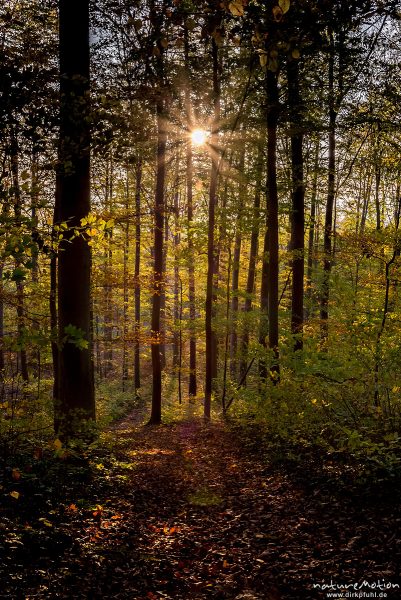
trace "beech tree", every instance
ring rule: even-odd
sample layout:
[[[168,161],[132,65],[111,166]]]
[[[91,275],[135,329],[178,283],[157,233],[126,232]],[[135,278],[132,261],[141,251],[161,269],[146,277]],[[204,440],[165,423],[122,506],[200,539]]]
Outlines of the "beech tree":
[[[59,0],[60,62],[60,136],[58,178],[59,208],[60,223],[66,223],[68,229],[58,251],[58,310],[60,382],[55,409],[56,429],[64,436],[79,435],[79,421],[95,420],[95,410],[93,365],[91,354],[91,251],[86,237],[82,230],[90,209],[90,109],[89,98],[90,84],[89,61],[89,0]]]

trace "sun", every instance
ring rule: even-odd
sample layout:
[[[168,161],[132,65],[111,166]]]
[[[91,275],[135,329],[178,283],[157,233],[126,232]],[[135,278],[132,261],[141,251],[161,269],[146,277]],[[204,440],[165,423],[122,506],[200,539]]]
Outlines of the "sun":
[[[208,135],[206,131],[202,129],[194,129],[191,133],[191,139],[193,144],[198,146],[202,145],[206,142]]]

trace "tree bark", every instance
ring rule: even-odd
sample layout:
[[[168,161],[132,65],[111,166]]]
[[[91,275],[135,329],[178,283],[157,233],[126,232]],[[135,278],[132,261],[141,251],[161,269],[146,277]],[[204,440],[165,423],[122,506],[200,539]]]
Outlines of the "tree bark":
[[[241,344],[242,350],[241,377],[247,370],[248,359],[249,333],[249,326],[248,317],[252,310],[253,297],[254,293],[256,269],[256,265],[258,253],[260,225],[260,217],[261,183],[263,164],[263,150],[262,145],[259,141],[258,146],[256,168],[256,184],[253,209],[251,237],[247,278],[246,291],[246,296],[243,310],[245,314],[244,327]],[[246,376],[243,384],[246,385]]]
[[[86,238],[83,234],[74,237],[72,229],[81,227],[81,220],[87,216],[90,210],[90,139],[89,116],[89,0],[59,0],[60,66],[60,90],[61,94],[60,115],[59,183],[60,205],[60,220],[69,226],[65,242],[61,244],[58,260],[58,310],[60,357],[60,381],[58,402],[55,407],[57,428],[60,435],[65,438],[78,435],[81,424],[95,419],[95,405],[93,364],[91,356],[91,251]],[[73,336],[68,336],[68,329],[72,326],[78,337],[82,336],[82,344],[74,342]]]
[[[104,370],[105,378],[113,372],[113,287],[112,283],[113,273],[113,252],[112,245],[113,233],[110,229],[107,234],[106,243],[106,270],[105,293],[105,351]],[[105,206],[107,211],[111,216],[113,209],[113,157],[111,153],[107,166],[105,192]]]
[[[328,155],[328,182],[324,234],[324,250],[323,273],[320,308],[321,328],[321,340],[323,345],[326,344],[328,336],[328,327],[330,282],[330,278],[332,266],[332,244],[333,222],[333,214],[335,198],[336,141],[336,123],[337,115],[335,105],[334,92],[334,44],[333,35],[331,32],[331,49],[329,57],[328,74],[329,116]]]
[[[278,383],[280,376],[278,337],[279,335],[278,310],[279,306],[278,290],[279,268],[279,240],[277,170],[277,131],[279,112],[278,75],[268,70],[266,74],[267,101],[267,199],[268,259],[269,263],[268,270],[268,304],[269,326],[269,347],[273,352],[270,370],[272,381]]]
[[[205,386],[204,416],[205,420],[210,420],[211,412],[211,401],[214,371],[215,371],[215,354],[213,330],[213,307],[215,264],[215,211],[217,203],[217,189],[219,164],[218,145],[218,135],[220,116],[220,88],[219,77],[218,48],[214,39],[212,39],[213,81],[214,114],[213,117],[213,129],[211,135],[210,145],[212,157],[212,162],[209,191],[208,226],[208,259],[207,276],[205,318],[206,363]]]
[[[304,175],[302,112],[299,77],[299,61],[289,57],[287,64],[288,96],[290,113],[291,143],[292,194],[291,227],[291,245],[292,259],[291,263],[292,277],[291,322],[291,331],[294,338],[294,351],[303,350],[303,331],[304,309],[303,305],[304,295]]]
[[[308,231],[308,247],[307,270],[307,274],[306,278],[307,282],[306,296],[307,300],[307,319],[312,313],[312,303],[313,299],[312,280],[312,276],[315,257],[315,235],[317,200],[318,167],[319,165],[320,139],[316,143],[315,153],[313,179],[311,192],[310,215],[310,219]]]
[[[239,174],[240,178],[238,206],[238,210],[233,258],[232,281],[232,285],[231,289],[232,293],[231,305],[232,325],[230,345],[230,371],[232,379],[236,379],[237,375],[237,368],[238,362],[237,358],[238,346],[238,337],[237,328],[239,301],[238,295],[239,287],[239,279],[241,256],[242,234],[242,223],[245,188],[243,180],[244,176],[245,154],[245,146],[242,147],[239,162]]]
[[[126,170],[125,210],[123,259],[123,340],[122,375],[122,387],[123,393],[126,389],[126,384],[129,378],[128,363],[128,319],[129,297],[129,272],[128,268],[129,264],[129,245],[130,241],[129,228],[129,196],[130,192],[129,177],[129,166],[127,163]]]
[[[162,366],[161,361],[161,348],[165,341],[161,339],[161,323],[160,319],[161,305],[161,296],[164,290],[163,272],[164,220],[165,201],[164,196],[166,161],[166,150],[167,136],[163,100],[159,98],[157,104],[157,169],[154,214],[154,257],[153,290],[151,325],[151,331],[152,377],[153,381],[152,392],[152,403],[150,424],[157,424],[161,423]]]
[[[176,175],[174,187],[174,233],[173,237],[174,247],[174,298],[173,315],[174,319],[173,334],[173,368],[176,373],[179,367],[180,349],[180,330],[181,326],[180,317],[180,295],[179,258],[178,256],[180,240],[179,225],[180,198],[179,181],[179,169],[180,157],[177,152],[176,165]]]
[[[3,344],[4,336],[4,314],[3,285],[3,261],[0,261],[0,380],[1,382],[4,376],[5,363],[4,348]]]
[[[21,374],[22,379],[26,382],[29,382],[29,377],[27,359],[27,354],[24,341],[25,317],[25,302],[24,285],[21,278],[16,278],[16,301],[17,323],[17,332],[20,349],[17,354],[18,360],[18,370]],[[10,142],[10,156],[13,187],[14,211],[17,227],[21,227],[22,205],[21,192],[19,178],[19,160],[18,153],[19,151],[17,137],[13,130]],[[15,264],[16,269],[20,268],[21,264],[20,260],[16,257]]]
[[[188,292],[190,324],[189,355],[189,388],[188,386],[189,397],[195,397],[197,393],[197,342],[194,327],[196,316],[196,292],[195,279],[194,256],[194,247],[192,227],[193,219],[193,161],[191,140],[188,138],[186,145],[186,181],[187,203],[188,235]],[[190,97],[190,88],[189,84],[190,78],[189,53],[189,35],[188,28],[185,24],[184,33],[184,47],[187,82],[185,88],[185,106],[189,133],[192,128],[192,119]]]
[[[135,394],[137,397],[141,384],[140,361],[140,337],[141,315],[141,295],[140,272],[140,263],[141,257],[140,253],[141,247],[141,192],[142,170],[142,160],[138,158],[136,166],[135,201],[135,248],[134,287],[135,319],[134,364],[134,382]]]

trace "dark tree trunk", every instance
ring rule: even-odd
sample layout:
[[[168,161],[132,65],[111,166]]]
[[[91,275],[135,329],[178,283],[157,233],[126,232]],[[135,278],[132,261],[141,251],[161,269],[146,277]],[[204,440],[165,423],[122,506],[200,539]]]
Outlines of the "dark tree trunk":
[[[38,170],[38,156],[36,152],[32,155],[31,172],[31,211],[32,231],[37,234],[38,220],[37,210],[39,203],[39,193]],[[34,283],[38,283],[38,252],[36,248],[32,248],[32,280]]]
[[[328,146],[328,182],[324,234],[324,250],[323,275],[320,306],[321,328],[321,337],[323,345],[327,342],[328,332],[328,328],[330,280],[332,265],[332,245],[333,223],[333,216],[335,197],[336,142],[336,124],[337,114],[335,109],[334,88],[334,43],[332,33],[331,35],[331,51],[329,57],[329,73],[328,82],[329,104],[329,123]]]
[[[55,228],[60,222],[60,177],[57,176],[56,181],[55,202],[53,215],[52,236],[52,243],[50,263],[50,285],[49,306],[51,334],[51,347],[53,371],[53,406],[57,407],[59,402],[60,378],[60,361],[58,341],[59,337],[58,326],[57,301],[57,269],[58,255],[57,250],[58,234]],[[55,417],[54,422],[56,432],[58,427],[58,417],[55,410]]]
[[[58,399],[55,407],[56,423],[60,435],[66,438],[78,434],[77,425],[95,419],[95,407],[93,365],[91,354],[91,251],[84,234],[73,238],[73,228],[81,228],[81,220],[87,216],[90,210],[90,143],[89,110],[89,0],[59,0],[60,14],[59,22],[60,44],[60,88],[61,94],[60,117],[60,140],[58,181],[60,204],[60,220],[69,226],[65,242],[61,244],[58,260],[58,311],[60,358],[60,382]],[[82,337],[82,343],[76,343],[69,331],[78,337]]]
[[[279,333],[278,311],[279,305],[278,291],[279,273],[279,234],[278,211],[277,168],[277,131],[279,112],[278,75],[268,70],[266,74],[267,102],[267,200],[268,258],[269,264],[267,289],[268,287],[269,347],[273,353],[270,371],[273,382],[278,383],[280,374],[278,341]]]
[[[208,224],[208,260],[205,313],[206,368],[205,381],[204,419],[210,420],[211,410],[211,402],[213,379],[215,368],[215,356],[213,322],[213,307],[215,264],[215,211],[217,203],[217,189],[219,164],[218,143],[218,132],[220,117],[220,92],[219,77],[218,48],[214,39],[212,39],[213,80],[214,113],[213,128],[210,143],[212,158],[212,165],[210,178],[209,197]]]
[[[300,93],[299,70],[299,61],[289,58],[287,63],[288,97],[290,113],[291,141],[292,197],[291,223],[292,281],[291,318],[291,331],[294,337],[294,351],[303,349],[303,329],[304,309],[303,305],[304,295],[304,175],[302,110]]]
[[[24,287],[22,279],[16,278],[16,298],[17,326],[18,338],[21,348],[18,352],[18,370],[21,374],[22,379],[28,383],[29,378],[26,349],[24,345],[25,313],[25,308]],[[10,144],[10,153],[13,188],[14,212],[17,226],[21,226],[22,210],[22,203],[19,179],[19,171],[18,142],[15,132],[13,132]],[[16,258],[15,263],[16,270],[20,268],[21,264],[20,260]]]
[[[164,216],[165,203],[164,196],[166,161],[166,146],[167,140],[166,123],[163,102],[159,99],[157,105],[157,170],[154,215],[155,220],[154,235],[154,261],[152,315],[151,320],[151,332],[152,340],[151,344],[153,385],[152,390],[152,403],[150,424],[159,424],[161,420],[162,369],[161,358],[161,348],[165,341],[161,339],[161,323],[160,319],[161,305],[161,298],[164,288],[163,274]]]
[[[113,368],[113,287],[112,283],[113,275],[113,257],[112,242],[113,234],[111,229],[107,234],[106,243],[106,270],[105,293],[105,346],[104,373],[106,378],[112,372]],[[111,155],[107,165],[105,192],[105,207],[110,216],[113,210],[113,157]]]
[[[242,234],[242,226],[243,206],[245,202],[244,168],[245,160],[245,145],[241,151],[239,163],[239,174],[240,178],[238,206],[238,212],[235,237],[233,258],[232,281],[232,298],[231,302],[232,324],[230,350],[230,371],[232,379],[236,379],[237,375],[237,366],[238,362],[237,357],[238,337],[237,328],[239,301],[238,295],[239,289],[239,279],[241,256]]]
[[[317,198],[318,169],[319,163],[320,140],[317,140],[316,144],[314,165],[313,180],[311,194],[310,213],[310,217],[308,237],[308,247],[307,270],[307,278],[306,276],[307,284],[306,294],[307,300],[307,319],[311,313],[312,315],[312,302],[313,298],[312,279],[312,275],[315,257],[315,228],[316,220]]]
[[[267,347],[267,338],[269,329],[268,324],[268,300],[269,278],[269,231],[268,222],[269,216],[268,207],[266,204],[266,210],[264,231],[263,252],[261,280],[260,295],[260,312],[259,335],[259,344],[265,348]],[[259,375],[261,380],[264,381],[267,379],[267,367],[266,360],[263,358],[259,360]],[[267,200],[267,192],[266,194],[266,202]]]
[[[2,380],[4,372],[5,365],[4,348],[3,344],[4,336],[4,311],[3,288],[3,263],[1,260],[0,265],[0,381]]]
[[[246,290],[246,296],[243,310],[245,314],[244,327],[241,344],[242,350],[241,378],[247,370],[248,357],[249,333],[249,323],[247,319],[252,310],[253,297],[255,284],[256,266],[259,243],[260,217],[261,183],[263,164],[263,153],[261,144],[259,141],[256,169],[256,186],[254,199],[250,248]],[[244,380],[244,385],[246,385],[246,376]]]
[[[196,336],[194,332],[194,327],[196,316],[196,307],[195,303],[196,299],[195,273],[194,264],[194,249],[192,225],[193,223],[193,161],[191,140],[189,138],[186,144],[186,180],[187,202],[188,236],[188,284],[190,327],[189,352],[189,397],[195,397],[197,393],[197,377],[196,373],[197,367],[197,347]],[[189,55],[189,36],[188,29],[185,25],[184,34],[184,43],[185,61],[187,76],[187,83],[185,89],[185,108],[187,116],[188,129],[191,130],[192,126],[192,121],[190,97],[190,89],[189,82],[190,78]]]
[[[181,328],[180,315],[180,295],[179,288],[180,284],[179,271],[179,258],[178,256],[180,240],[179,225],[179,202],[180,198],[179,183],[179,169],[180,157],[177,153],[176,168],[176,178],[174,188],[174,234],[173,238],[174,242],[174,300],[173,315],[174,319],[173,338],[173,368],[176,372],[179,366],[180,350],[180,332]]]
[[[166,340],[166,278],[167,258],[169,231],[169,223],[168,221],[169,211],[167,203],[167,197],[165,197],[164,218],[164,225],[163,230],[164,234],[163,253],[162,278],[165,283],[161,292],[160,319],[160,336],[162,340]],[[160,347],[160,358],[162,371],[166,369],[166,346],[163,342]]]
[[[129,377],[129,372],[128,367],[129,363],[128,356],[128,319],[129,297],[129,272],[128,268],[129,264],[129,244],[130,240],[129,229],[129,196],[130,192],[129,177],[129,166],[127,163],[126,171],[125,211],[124,236],[123,259],[123,344],[122,377],[122,390],[125,391],[127,382]]]
[[[135,395],[137,395],[141,385],[140,362],[140,336],[141,314],[141,296],[140,269],[141,229],[141,192],[142,170],[142,160],[138,159],[136,167],[135,208],[135,258],[134,277],[135,285],[134,292],[135,314],[135,330],[134,353],[134,381]]]

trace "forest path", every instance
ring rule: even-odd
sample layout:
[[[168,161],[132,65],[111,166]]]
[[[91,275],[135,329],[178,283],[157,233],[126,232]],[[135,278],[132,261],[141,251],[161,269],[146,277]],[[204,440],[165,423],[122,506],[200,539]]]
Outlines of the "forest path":
[[[245,451],[242,441],[221,422],[204,423],[199,418],[157,427],[137,426],[141,415],[135,414],[113,428],[117,457],[128,470],[124,495],[120,500],[114,499],[113,510],[123,517],[101,533],[103,553],[108,546],[116,570],[110,580],[99,579],[99,597],[150,600],[165,598],[172,600],[213,599],[224,600],[315,600],[327,598],[326,593],[313,588],[313,584],[329,583],[331,579],[345,583],[355,582],[363,579],[376,580],[399,574],[399,546],[393,528],[399,524],[384,503],[372,503],[372,498],[354,497],[340,481],[315,480],[307,465],[301,475],[270,467],[262,457]]]
[[[35,598],[158,600],[326,600],[327,594],[312,585],[335,581],[342,583],[385,580],[395,582],[400,572],[400,509],[394,498],[366,493],[337,476],[334,463],[330,477],[317,476],[307,463],[299,471],[269,466],[262,456],[248,451],[239,437],[221,422],[204,423],[198,418],[156,427],[142,426],[144,411],[140,410],[106,430],[101,446],[90,459],[90,470],[54,460],[46,464],[54,470],[59,463],[60,472],[49,473],[49,482],[44,481],[42,492],[36,482],[24,477],[12,483],[14,487],[21,483],[19,505],[10,497],[19,519],[12,531],[10,518],[3,521],[8,537],[5,570],[0,572],[0,581],[5,583],[0,598],[29,600]],[[399,598],[398,589],[387,594],[387,600]]]
[[[133,507],[128,509],[125,498],[119,506],[119,513],[130,527],[140,532],[141,561],[135,560],[129,577],[131,586],[136,586],[136,595],[122,597],[154,599],[158,598],[185,599],[199,598],[277,599],[281,597],[274,583],[275,577],[272,572],[265,573],[260,580],[261,568],[268,563],[269,548],[276,553],[278,540],[272,525],[275,519],[277,529],[281,529],[282,514],[280,508],[285,501],[293,502],[294,488],[281,476],[266,477],[266,466],[252,457],[243,456],[241,447],[220,421],[205,425],[201,419],[186,420],[172,425],[162,425],[158,427],[137,427],[138,415],[134,414],[111,429],[116,436],[119,456],[123,461],[130,460],[132,468],[129,484]]]

